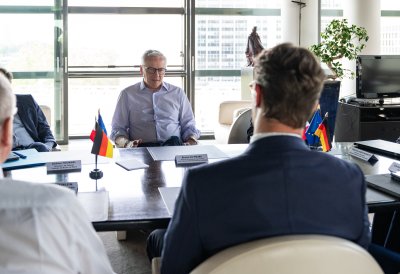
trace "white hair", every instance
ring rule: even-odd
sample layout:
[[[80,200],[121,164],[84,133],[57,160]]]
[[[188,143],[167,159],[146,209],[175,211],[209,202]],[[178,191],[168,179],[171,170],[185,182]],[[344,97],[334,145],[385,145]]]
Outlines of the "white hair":
[[[157,50],[150,50],[152,49],[148,50],[143,54],[142,59],[142,65],[145,65],[145,62],[148,58],[153,57],[161,57],[165,62],[166,64],[166,58],[164,54]]]
[[[14,94],[13,94],[10,81],[2,74],[0,72],[0,130],[1,132],[1,127],[6,119],[12,116],[13,116],[16,105],[16,99]]]

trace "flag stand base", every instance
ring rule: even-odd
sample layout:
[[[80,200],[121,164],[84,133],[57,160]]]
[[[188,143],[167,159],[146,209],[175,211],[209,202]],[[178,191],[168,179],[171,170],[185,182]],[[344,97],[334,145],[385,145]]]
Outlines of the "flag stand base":
[[[309,146],[310,150],[322,151],[322,146]]]
[[[103,176],[103,172],[99,169],[96,168],[90,172],[89,175],[91,179],[101,179]]]

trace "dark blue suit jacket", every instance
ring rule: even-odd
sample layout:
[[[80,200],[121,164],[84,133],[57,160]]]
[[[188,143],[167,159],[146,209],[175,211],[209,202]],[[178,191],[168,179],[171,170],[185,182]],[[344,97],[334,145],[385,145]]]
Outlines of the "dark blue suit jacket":
[[[346,238],[367,248],[370,242],[369,224],[365,198],[366,186],[363,174],[358,166],[322,152],[311,151],[300,138],[288,136],[274,136],[260,139],[250,144],[247,150],[238,157],[190,169],[186,173],[170,224],[164,239],[161,273],[187,273],[207,258],[228,247],[252,240],[279,235],[298,234],[324,234]]]
[[[18,114],[25,128],[29,134],[35,142],[40,142],[44,143],[49,142],[54,142],[53,148],[57,145],[56,141],[52,133],[45,116],[43,112],[37,103],[34,99],[31,94],[17,94],[16,96],[17,102]]]

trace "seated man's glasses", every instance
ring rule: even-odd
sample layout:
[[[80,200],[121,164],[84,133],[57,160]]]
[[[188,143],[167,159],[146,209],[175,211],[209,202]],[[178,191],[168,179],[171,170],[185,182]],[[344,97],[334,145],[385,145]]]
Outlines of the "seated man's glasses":
[[[166,68],[160,68],[156,69],[158,68],[148,67],[144,67],[147,72],[151,74],[155,74],[157,71],[159,75],[164,75],[166,71]]]

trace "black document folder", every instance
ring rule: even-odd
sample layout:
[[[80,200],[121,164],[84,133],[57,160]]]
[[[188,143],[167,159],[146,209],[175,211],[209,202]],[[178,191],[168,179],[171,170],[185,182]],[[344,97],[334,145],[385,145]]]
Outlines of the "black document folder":
[[[391,174],[378,174],[376,175],[366,175],[365,177],[369,187],[376,189],[390,195],[400,198],[400,181],[396,180],[392,178]]]
[[[354,144],[357,148],[365,150],[386,156],[395,158],[400,159],[400,144],[388,141],[377,139],[378,140],[359,141],[354,143]]]

